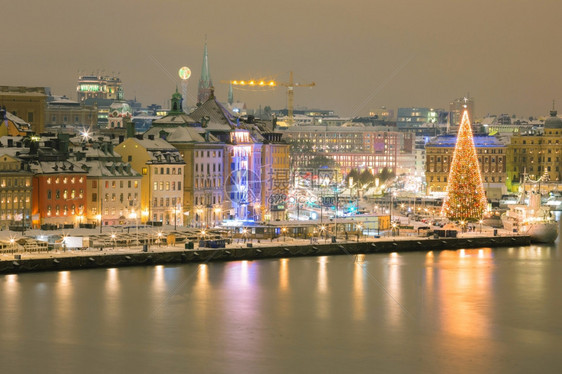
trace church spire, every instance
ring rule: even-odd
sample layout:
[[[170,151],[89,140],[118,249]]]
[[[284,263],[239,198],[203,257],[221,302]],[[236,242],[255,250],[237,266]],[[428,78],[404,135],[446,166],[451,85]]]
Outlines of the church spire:
[[[199,82],[198,91],[198,103],[203,103],[208,100],[211,95],[211,92],[213,85],[210,74],[209,67],[207,45],[207,41],[205,36],[205,41],[203,59],[201,74],[201,77]]]
[[[228,98],[228,102],[231,106],[233,103],[233,86],[231,81],[229,85]]]

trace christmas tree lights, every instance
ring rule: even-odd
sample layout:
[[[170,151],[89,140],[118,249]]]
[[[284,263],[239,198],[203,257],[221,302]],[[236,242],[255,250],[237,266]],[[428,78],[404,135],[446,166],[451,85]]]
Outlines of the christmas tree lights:
[[[451,220],[464,222],[480,220],[487,207],[487,200],[484,189],[477,155],[467,110],[465,109],[463,113],[461,124],[458,133],[448,178],[447,193],[442,206],[441,215],[445,216]]]

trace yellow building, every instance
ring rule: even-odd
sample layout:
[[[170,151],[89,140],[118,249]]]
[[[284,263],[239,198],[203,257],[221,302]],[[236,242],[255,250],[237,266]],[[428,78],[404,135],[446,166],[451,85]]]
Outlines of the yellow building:
[[[502,194],[506,192],[505,181],[506,183],[506,146],[500,142],[496,137],[490,136],[477,136],[474,136],[474,142],[477,153],[481,171],[482,179],[488,199],[500,199]],[[452,135],[444,135],[434,138],[425,145],[426,161],[426,174],[427,194],[434,192],[445,193],[447,187],[450,168],[457,137]]]
[[[32,133],[31,125],[20,118],[3,109],[0,109],[0,137],[4,136],[8,136],[15,137],[24,136],[28,135]]]
[[[123,161],[130,163],[132,168],[142,175],[140,200],[141,212],[141,222],[160,222],[167,225],[183,226],[183,182],[185,167],[185,163],[178,150],[165,140],[151,137],[146,139],[129,138],[114,148],[115,152],[121,155]]]
[[[549,181],[540,184],[543,191],[558,190],[562,182],[562,119],[557,116],[557,112],[553,110],[545,121],[543,131],[537,130],[533,130],[518,133],[511,137],[511,142],[508,147],[507,152],[507,165],[508,185],[513,192],[517,192],[524,173],[525,173],[532,179],[537,179],[543,176]]]
[[[47,99],[47,91],[45,87],[33,87],[11,86],[0,86],[0,106],[5,107],[7,111],[21,118],[31,124],[33,131],[38,134],[44,131],[45,126]]]
[[[264,133],[265,142],[262,148],[262,181],[261,185],[262,189],[261,195],[262,199],[261,208],[262,212],[261,216],[266,222],[272,220],[284,220],[286,217],[286,200],[289,192],[290,176],[290,159],[289,157],[290,145],[281,140],[283,134],[277,133]]]
[[[32,182],[32,172],[25,168],[21,160],[10,154],[10,151],[20,149],[20,148],[5,149],[7,153],[0,151],[0,227],[7,228],[12,224],[30,226],[31,220],[30,214],[31,210]]]

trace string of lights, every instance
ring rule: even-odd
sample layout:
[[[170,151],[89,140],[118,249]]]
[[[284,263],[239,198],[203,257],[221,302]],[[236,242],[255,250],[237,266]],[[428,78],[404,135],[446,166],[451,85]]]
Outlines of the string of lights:
[[[454,221],[476,221],[480,220],[487,208],[487,200],[482,181],[481,173],[467,110],[465,109],[463,113],[461,124],[458,133],[448,178],[447,193],[442,206],[441,215],[446,217]]]

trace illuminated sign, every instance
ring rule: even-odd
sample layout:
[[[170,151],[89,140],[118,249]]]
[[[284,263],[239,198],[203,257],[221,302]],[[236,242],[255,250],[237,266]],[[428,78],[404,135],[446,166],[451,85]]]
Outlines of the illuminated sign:
[[[80,87],[80,91],[85,92],[99,92],[100,90],[100,86],[97,84],[81,84]]]

